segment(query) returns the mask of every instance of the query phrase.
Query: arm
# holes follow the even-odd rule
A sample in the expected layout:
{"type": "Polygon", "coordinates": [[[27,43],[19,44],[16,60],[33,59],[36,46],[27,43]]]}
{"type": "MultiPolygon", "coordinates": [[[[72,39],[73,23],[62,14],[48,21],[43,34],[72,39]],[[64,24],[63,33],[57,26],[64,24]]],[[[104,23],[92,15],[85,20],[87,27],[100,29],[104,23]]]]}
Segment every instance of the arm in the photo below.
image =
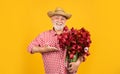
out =
{"type": "Polygon", "coordinates": [[[43,33],[39,35],[29,44],[28,48],[28,52],[32,53],[30,54],[37,53],[43,53],[57,50],[57,48],[53,47],[51,47],[47,45],[44,46],[43,43],[44,45],[44,39],[43,41],[44,35],[46,33],[43,33]]]}
{"type": "Polygon", "coordinates": [[[45,46],[45,47],[34,46],[31,51],[31,53],[43,53],[53,51],[57,51],[58,49],[54,47],[45,46]]]}

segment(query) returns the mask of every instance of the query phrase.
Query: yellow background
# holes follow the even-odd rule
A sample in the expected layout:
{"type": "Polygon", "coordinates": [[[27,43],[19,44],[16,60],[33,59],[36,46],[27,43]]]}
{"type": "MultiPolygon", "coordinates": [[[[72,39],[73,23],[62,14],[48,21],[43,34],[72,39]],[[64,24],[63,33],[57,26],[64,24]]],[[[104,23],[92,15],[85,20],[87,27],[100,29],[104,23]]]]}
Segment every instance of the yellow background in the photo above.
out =
{"type": "Polygon", "coordinates": [[[88,30],[89,30],[91,34],[92,42],[90,49],[91,55],[87,58],[86,62],[82,63],[79,68],[78,73],[79,74],[120,74],[120,32],[119,13],[119,2],[115,0],[64,0],[0,0],[0,74],[44,74],[44,70],[42,58],[41,59],[41,54],[34,54],[32,55],[27,52],[27,47],[30,42],[40,33],[47,30],[52,28],[51,22],[49,18],[46,14],[48,10],[53,10],[57,7],[61,7],[66,11],[72,14],[73,15],[71,19],[67,21],[67,24],[70,29],[73,25],[75,28],[79,28],[84,27],[88,30]]]}

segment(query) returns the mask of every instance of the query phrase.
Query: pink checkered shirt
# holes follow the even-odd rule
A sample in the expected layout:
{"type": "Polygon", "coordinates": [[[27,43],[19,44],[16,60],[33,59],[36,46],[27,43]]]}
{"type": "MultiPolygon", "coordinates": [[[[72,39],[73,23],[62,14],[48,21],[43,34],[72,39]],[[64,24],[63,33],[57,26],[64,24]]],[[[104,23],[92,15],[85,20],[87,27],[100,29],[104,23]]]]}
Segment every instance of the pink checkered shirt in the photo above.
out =
{"type": "Polygon", "coordinates": [[[43,60],[44,64],[45,72],[47,74],[67,74],[67,70],[65,64],[65,59],[66,51],[61,49],[59,46],[57,36],[58,36],[54,30],[50,30],[45,32],[44,32],[39,35],[37,36],[39,37],[37,37],[32,41],[28,47],[28,51],[31,52],[33,47],[35,46],[39,46],[44,47],[42,46],[48,45],[52,47],[55,47],[59,49],[58,51],[49,52],[45,53],[42,53],[43,60]]]}

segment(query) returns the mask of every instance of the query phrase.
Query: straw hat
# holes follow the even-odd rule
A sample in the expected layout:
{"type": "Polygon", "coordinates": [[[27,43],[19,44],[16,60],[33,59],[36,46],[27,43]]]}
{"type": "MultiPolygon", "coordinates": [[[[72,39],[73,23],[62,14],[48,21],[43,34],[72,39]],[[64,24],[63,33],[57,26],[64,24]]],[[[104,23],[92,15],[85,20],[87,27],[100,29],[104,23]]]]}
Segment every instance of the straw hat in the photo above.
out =
{"type": "Polygon", "coordinates": [[[48,13],[47,13],[49,17],[51,17],[55,15],[61,15],[65,17],[67,18],[65,19],[69,19],[72,15],[67,13],[61,8],[57,8],[53,11],[48,11],[48,13]]]}

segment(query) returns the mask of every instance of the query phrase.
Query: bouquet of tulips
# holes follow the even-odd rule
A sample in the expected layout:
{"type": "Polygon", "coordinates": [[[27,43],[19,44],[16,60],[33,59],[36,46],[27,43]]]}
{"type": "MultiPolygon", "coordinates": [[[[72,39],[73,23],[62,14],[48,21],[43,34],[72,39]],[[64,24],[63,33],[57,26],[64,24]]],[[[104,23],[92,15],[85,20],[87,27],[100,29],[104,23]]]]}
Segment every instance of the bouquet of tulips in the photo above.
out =
{"type": "Polygon", "coordinates": [[[64,32],[58,36],[58,37],[60,48],[64,49],[62,50],[66,49],[67,50],[66,55],[66,59],[69,63],[72,62],[76,62],[79,56],[83,56],[84,58],[85,54],[87,56],[90,54],[88,49],[90,46],[91,41],[90,37],[90,33],[84,28],[78,29],[71,28],[70,31],[66,26],[64,29],[64,32]]]}

